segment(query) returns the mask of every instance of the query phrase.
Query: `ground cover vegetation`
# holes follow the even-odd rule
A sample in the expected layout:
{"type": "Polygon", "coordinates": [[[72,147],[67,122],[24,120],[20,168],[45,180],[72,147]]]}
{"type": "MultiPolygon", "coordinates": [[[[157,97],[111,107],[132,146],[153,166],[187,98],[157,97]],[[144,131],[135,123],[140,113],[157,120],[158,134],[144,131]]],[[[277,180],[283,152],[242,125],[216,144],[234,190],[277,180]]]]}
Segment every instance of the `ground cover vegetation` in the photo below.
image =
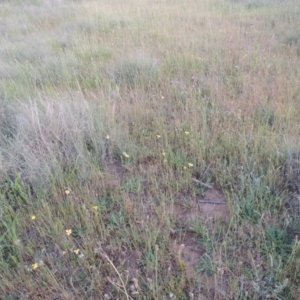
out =
{"type": "Polygon", "coordinates": [[[295,0],[112,0],[85,1],[55,0],[2,1],[0,7],[0,297],[5,300],[32,299],[299,299],[300,269],[300,121],[300,2],[295,0]]]}

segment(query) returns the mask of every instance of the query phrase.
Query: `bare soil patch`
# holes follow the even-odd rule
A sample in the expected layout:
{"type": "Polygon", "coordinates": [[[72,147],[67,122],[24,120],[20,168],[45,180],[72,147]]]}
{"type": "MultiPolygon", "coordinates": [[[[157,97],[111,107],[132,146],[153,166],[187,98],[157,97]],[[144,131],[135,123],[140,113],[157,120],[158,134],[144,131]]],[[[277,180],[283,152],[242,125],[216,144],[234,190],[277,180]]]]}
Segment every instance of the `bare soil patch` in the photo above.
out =
{"type": "Polygon", "coordinates": [[[225,197],[222,192],[216,189],[210,189],[204,193],[204,197],[199,199],[195,198],[186,202],[180,201],[174,205],[174,211],[175,217],[180,226],[185,232],[181,237],[175,237],[173,249],[176,254],[180,256],[180,260],[184,263],[187,277],[191,278],[195,275],[198,263],[202,256],[207,251],[199,245],[201,238],[194,233],[191,229],[191,224],[196,221],[207,225],[208,223],[211,231],[214,231],[221,224],[226,224],[230,217],[230,213],[225,197]]]}
{"type": "Polygon", "coordinates": [[[199,199],[200,218],[204,219],[206,218],[221,219],[223,220],[228,219],[229,215],[230,217],[230,212],[227,205],[225,197],[219,190],[215,189],[209,189],[204,195],[203,199],[199,199]]]}
{"type": "Polygon", "coordinates": [[[119,162],[118,162],[114,161],[116,162],[111,162],[106,165],[106,176],[107,180],[106,181],[110,188],[113,189],[119,187],[120,187],[121,183],[125,176],[126,170],[123,165],[119,162]]]}
{"type": "Polygon", "coordinates": [[[141,254],[137,251],[132,251],[125,259],[125,264],[126,270],[128,273],[130,280],[132,280],[132,278],[138,277],[139,269],[139,263],[141,259],[141,254]]]}
{"type": "Polygon", "coordinates": [[[204,197],[185,200],[185,197],[179,196],[180,201],[174,205],[174,211],[176,218],[179,222],[187,223],[187,222],[196,218],[206,222],[208,219],[215,220],[225,220],[230,217],[230,213],[225,197],[222,192],[216,189],[210,189],[205,192],[204,197]]]}
{"type": "Polygon", "coordinates": [[[175,252],[178,257],[179,261],[180,262],[184,263],[182,267],[186,270],[185,271],[187,278],[191,279],[194,275],[195,276],[197,265],[198,264],[201,257],[205,252],[205,250],[199,246],[199,244],[198,240],[195,235],[191,232],[187,232],[181,239],[177,240],[175,240],[173,247],[174,252],[175,252]]]}

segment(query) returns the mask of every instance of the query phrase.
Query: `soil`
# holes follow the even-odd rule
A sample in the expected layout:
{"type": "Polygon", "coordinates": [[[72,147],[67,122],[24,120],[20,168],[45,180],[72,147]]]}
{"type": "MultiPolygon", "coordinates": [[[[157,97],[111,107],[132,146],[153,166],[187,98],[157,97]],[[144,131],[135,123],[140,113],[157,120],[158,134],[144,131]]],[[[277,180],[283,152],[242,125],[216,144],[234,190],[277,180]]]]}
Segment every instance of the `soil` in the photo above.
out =
{"type": "Polygon", "coordinates": [[[175,237],[173,249],[177,256],[181,249],[181,257],[186,269],[186,275],[189,279],[195,276],[196,271],[199,261],[206,250],[199,245],[200,238],[189,229],[191,222],[199,220],[203,224],[209,225],[210,230],[213,231],[221,224],[227,223],[230,216],[230,212],[225,197],[222,192],[217,189],[210,189],[205,192],[204,196],[198,199],[191,199],[187,202],[179,201],[174,206],[174,212],[176,220],[185,231],[185,234],[180,237],[175,237]]]}

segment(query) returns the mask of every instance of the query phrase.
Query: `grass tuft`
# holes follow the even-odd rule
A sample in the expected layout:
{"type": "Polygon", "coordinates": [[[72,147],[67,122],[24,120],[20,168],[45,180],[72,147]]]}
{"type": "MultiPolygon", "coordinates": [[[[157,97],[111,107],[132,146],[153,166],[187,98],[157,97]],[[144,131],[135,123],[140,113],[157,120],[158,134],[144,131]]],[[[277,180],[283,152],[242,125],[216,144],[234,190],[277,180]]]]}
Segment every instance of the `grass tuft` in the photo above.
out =
{"type": "Polygon", "coordinates": [[[122,85],[127,86],[131,88],[136,88],[140,86],[146,88],[149,86],[153,86],[158,79],[159,73],[158,64],[156,60],[144,54],[138,54],[129,58],[124,58],[113,66],[110,72],[113,79],[117,85],[122,85]]]}

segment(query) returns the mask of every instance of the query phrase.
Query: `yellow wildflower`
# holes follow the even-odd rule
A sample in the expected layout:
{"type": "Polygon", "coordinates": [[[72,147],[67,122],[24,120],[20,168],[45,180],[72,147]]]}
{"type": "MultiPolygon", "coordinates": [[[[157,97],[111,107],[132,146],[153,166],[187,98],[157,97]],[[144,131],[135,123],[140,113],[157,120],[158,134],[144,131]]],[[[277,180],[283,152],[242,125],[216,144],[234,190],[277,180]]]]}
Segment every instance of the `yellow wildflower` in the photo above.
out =
{"type": "Polygon", "coordinates": [[[185,171],[187,168],[186,166],[183,167],[185,171]]]}
{"type": "Polygon", "coordinates": [[[164,152],[162,152],[162,155],[165,156],[167,154],[164,152]]]}
{"type": "Polygon", "coordinates": [[[31,220],[35,220],[36,218],[35,214],[34,216],[33,214],[31,217],[31,220]]]}
{"type": "Polygon", "coordinates": [[[71,191],[67,189],[66,191],[65,189],[65,193],[67,196],[70,192],[71,191]]]}
{"type": "Polygon", "coordinates": [[[191,133],[189,131],[185,131],[185,134],[188,135],[191,133]]]}
{"type": "Polygon", "coordinates": [[[69,229],[65,230],[65,231],[68,236],[72,234],[72,230],[70,229],[69,229]]]}
{"type": "Polygon", "coordinates": [[[129,158],[130,156],[125,152],[122,153],[125,158],[129,158]]]}
{"type": "Polygon", "coordinates": [[[77,249],[73,251],[75,252],[74,253],[77,255],[78,255],[80,251],[81,250],[77,249]]]}
{"type": "Polygon", "coordinates": [[[38,263],[34,263],[33,265],[32,263],[32,270],[36,270],[38,267],[38,263]]]}
{"type": "Polygon", "coordinates": [[[161,138],[161,135],[156,135],[157,139],[161,138]]]}
{"type": "Polygon", "coordinates": [[[193,164],[192,163],[188,163],[188,167],[191,167],[189,168],[193,167],[193,164]]]}
{"type": "Polygon", "coordinates": [[[93,206],[93,210],[98,210],[98,206],[94,205],[96,206],[93,206]]]}

